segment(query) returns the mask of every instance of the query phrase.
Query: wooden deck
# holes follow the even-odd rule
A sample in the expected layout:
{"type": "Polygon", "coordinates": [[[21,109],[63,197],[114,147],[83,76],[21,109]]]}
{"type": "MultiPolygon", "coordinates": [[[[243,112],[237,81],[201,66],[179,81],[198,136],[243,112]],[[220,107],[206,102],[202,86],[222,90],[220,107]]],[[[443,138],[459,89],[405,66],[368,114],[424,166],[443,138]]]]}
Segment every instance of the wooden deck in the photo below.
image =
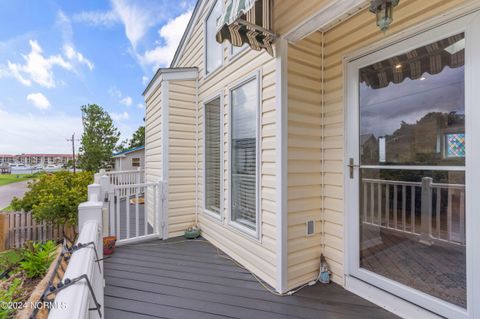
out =
{"type": "Polygon", "coordinates": [[[264,289],[250,273],[226,258],[224,254],[204,240],[186,241],[178,238],[165,241],[158,240],[137,244],[118,247],[113,257],[105,260],[104,271],[106,283],[104,312],[107,319],[142,318],[173,318],[177,319],[200,318],[278,319],[287,318],[325,318],[329,319],[352,318],[398,318],[388,312],[334,284],[325,285],[321,284],[305,288],[292,296],[276,296],[264,289]]]}

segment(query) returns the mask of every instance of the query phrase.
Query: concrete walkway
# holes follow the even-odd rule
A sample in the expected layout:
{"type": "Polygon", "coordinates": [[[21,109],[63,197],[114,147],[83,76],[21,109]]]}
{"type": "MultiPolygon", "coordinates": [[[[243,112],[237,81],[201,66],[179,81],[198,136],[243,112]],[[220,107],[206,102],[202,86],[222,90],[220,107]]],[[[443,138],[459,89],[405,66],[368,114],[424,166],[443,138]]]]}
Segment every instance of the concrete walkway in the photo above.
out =
{"type": "Polygon", "coordinates": [[[29,181],[23,181],[21,182],[13,183],[8,185],[0,186],[0,210],[10,205],[11,200],[15,197],[23,197],[23,196],[27,190],[27,186],[29,181]]]}

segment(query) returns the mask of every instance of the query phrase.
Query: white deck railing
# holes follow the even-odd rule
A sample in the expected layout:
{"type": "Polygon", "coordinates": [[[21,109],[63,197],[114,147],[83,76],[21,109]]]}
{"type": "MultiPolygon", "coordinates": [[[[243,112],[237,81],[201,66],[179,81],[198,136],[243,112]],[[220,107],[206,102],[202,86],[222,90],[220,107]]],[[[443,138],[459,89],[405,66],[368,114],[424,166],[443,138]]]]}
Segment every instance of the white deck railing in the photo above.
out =
{"type": "Polygon", "coordinates": [[[99,181],[99,177],[97,174],[96,179],[96,184],[89,185],[88,196],[89,201],[79,205],[79,227],[80,231],[76,245],[83,244],[86,246],[73,252],[62,280],[64,284],[70,281],[75,283],[58,291],[52,308],[48,317],[50,319],[63,319],[67,318],[72,319],[100,318],[104,317],[104,290],[103,263],[101,260],[103,256],[102,215],[104,203],[101,200],[103,195],[99,181]]]}
{"type": "Polygon", "coordinates": [[[418,236],[421,242],[430,244],[434,241],[438,241],[461,245],[465,245],[465,184],[455,184],[433,183],[433,179],[429,177],[424,177],[421,182],[411,182],[388,180],[370,179],[366,178],[362,179],[363,187],[363,194],[361,219],[363,223],[418,236]]]}

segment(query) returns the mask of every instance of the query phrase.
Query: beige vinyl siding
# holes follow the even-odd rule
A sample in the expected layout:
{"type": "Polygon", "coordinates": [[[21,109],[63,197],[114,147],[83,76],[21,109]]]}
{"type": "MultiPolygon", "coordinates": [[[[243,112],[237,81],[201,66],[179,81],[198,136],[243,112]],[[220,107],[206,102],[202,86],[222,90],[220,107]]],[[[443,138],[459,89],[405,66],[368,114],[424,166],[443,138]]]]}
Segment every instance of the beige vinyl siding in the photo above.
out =
{"type": "Polygon", "coordinates": [[[322,176],[321,149],[322,140],[321,135],[321,51],[322,37],[321,33],[317,32],[309,38],[288,46],[288,162],[288,173],[287,177],[288,189],[288,290],[318,277],[321,243],[322,176]],[[306,237],[306,223],[309,219],[315,221],[315,235],[306,237]]]}
{"type": "Polygon", "coordinates": [[[169,127],[168,138],[168,237],[173,237],[182,235],[187,227],[195,223],[195,147],[196,125],[195,113],[196,105],[195,101],[196,91],[196,82],[192,80],[188,81],[169,81],[168,88],[169,109],[168,110],[169,127]]]}
{"type": "Polygon", "coordinates": [[[299,24],[305,21],[332,1],[333,0],[274,0],[273,15],[274,18],[273,29],[277,34],[283,35],[299,24]]]}
{"type": "Polygon", "coordinates": [[[324,183],[325,192],[324,203],[325,224],[324,228],[325,252],[334,275],[333,279],[338,283],[343,284],[344,262],[343,258],[344,252],[343,228],[344,214],[343,177],[344,145],[344,90],[343,57],[360,49],[364,49],[373,43],[449,10],[459,4],[466,2],[461,0],[444,1],[440,0],[425,1],[421,0],[403,0],[394,12],[394,21],[389,31],[385,34],[379,30],[375,23],[375,16],[366,10],[364,10],[325,33],[325,104],[324,121],[325,125],[323,130],[324,138],[324,156],[325,160],[324,183]]]}
{"type": "MultiPolygon", "coordinates": [[[[146,182],[157,182],[163,179],[163,157],[162,124],[163,121],[162,116],[162,84],[157,87],[152,89],[153,91],[151,95],[145,100],[146,104],[145,129],[145,160],[146,182]]],[[[153,222],[153,208],[148,210],[148,220],[153,222]]],[[[152,194],[150,189],[148,198],[152,198],[153,192],[152,194]]]]}
{"type": "Polygon", "coordinates": [[[203,236],[272,286],[276,286],[276,180],[275,176],[277,155],[275,148],[276,143],[275,80],[275,59],[264,52],[259,52],[247,49],[230,60],[228,54],[229,49],[228,45],[224,43],[224,63],[222,67],[211,74],[205,79],[204,70],[204,41],[203,24],[206,14],[214,1],[205,1],[208,5],[203,5],[199,14],[199,18],[191,33],[183,53],[175,67],[198,67],[199,71],[198,122],[198,165],[199,169],[198,184],[198,204],[199,220],[203,236]],[[227,217],[229,213],[228,192],[229,183],[228,176],[228,131],[229,125],[228,121],[229,89],[234,84],[248,76],[258,73],[260,74],[261,96],[261,150],[257,153],[261,160],[260,199],[261,238],[257,239],[243,233],[228,224],[227,217]],[[224,127],[224,182],[223,197],[224,203],[223,220],[216,219],[203,213],[203,124],[203,114],[202,103],[218,94],[223,95],[224,127]]]}

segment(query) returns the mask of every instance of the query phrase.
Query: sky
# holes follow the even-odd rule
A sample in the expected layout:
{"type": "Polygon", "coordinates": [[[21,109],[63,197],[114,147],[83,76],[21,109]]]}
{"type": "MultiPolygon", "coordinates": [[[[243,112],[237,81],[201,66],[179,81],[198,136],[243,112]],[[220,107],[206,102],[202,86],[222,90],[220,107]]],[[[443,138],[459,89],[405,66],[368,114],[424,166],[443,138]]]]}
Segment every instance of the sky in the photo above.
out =
{"type": "Polygon", "coordinates": [[[71,145],[67,140],[74,132],[79,139],[82,131],[80,106],[88,104],[99,104],[108,112],[122,135],[121,139],[130,138],[132,134],[143,122],[145,109],[142,93],[158,67],[165,67],[169,65],[188,22],[196,0],[80,0],[2,0],[0,4],[0,154],[39,153],[67,153],[71,151],[71,145]]]}

